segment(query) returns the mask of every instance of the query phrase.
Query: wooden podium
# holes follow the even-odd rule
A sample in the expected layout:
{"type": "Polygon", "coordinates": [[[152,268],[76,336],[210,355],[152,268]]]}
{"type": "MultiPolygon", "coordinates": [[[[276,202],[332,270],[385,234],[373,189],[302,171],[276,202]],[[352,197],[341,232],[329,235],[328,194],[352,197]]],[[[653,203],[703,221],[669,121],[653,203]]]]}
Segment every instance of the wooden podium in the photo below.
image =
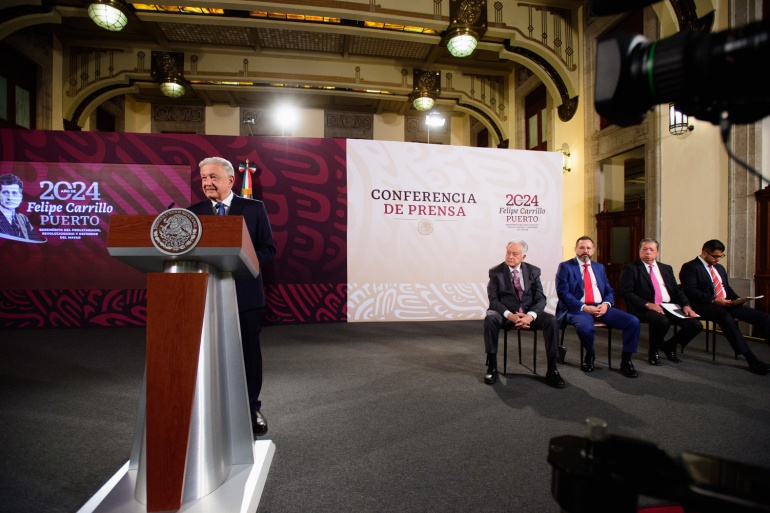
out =
{"type": "Polygon", "coordinates": [[[147,274],[146,368],[130,460],[124,468],[79,512],[102,511],[120,512],[195,511],[239,512],[256,510],[275,448],[271,441],[253,441],[243,361],[234,278],[258,276],[259,264],[244,220],[237,216],[200,216],[200,238],[193,248],[183,254],[168,255],[155,246],[151,234],[156,215],[112,215],[107,244],[111,256],[147,274]]]}

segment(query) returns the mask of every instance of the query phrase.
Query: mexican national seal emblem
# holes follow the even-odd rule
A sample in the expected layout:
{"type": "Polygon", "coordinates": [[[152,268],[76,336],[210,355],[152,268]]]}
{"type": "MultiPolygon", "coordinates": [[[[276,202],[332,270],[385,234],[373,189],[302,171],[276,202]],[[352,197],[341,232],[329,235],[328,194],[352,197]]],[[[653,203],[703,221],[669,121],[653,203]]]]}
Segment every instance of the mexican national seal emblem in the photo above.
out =
{"type": "Polygon", "coordinates": [[[419,220],[417,228],[419,233],[423,235],[430,235],[433,231],[434,227],[432,221],[426,219],[419,220]]]}
{"type": "Polygon", "coordinates": [[[183,254],[194,248],[200,240],[202,228],[199,218],[191,212],[182,208],[173,208],[160,213],[155,219],[151,228],[151,239],[156,248],[164,254],[173,255],[183,254]]]}

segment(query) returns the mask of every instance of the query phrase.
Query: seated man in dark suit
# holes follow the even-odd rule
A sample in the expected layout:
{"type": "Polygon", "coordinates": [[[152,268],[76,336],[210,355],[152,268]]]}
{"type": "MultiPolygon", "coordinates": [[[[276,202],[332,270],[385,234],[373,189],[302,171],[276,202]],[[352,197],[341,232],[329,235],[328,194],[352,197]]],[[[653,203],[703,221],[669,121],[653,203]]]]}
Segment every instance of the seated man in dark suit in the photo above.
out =
{"type": "Polygon", "coordinates": [[[740,296],[730,287],[726,270],[717,262],[725,257],[725,245],[720,241],[715,239],[704,242],[701,255],[682,265],[679,277],[684,292],[688,297],[693,308],[702,318],[718,324],[736,354],[744,356],[748,363],[750,371],[765,376],[770,369],[768,365],[761,361],[757,357],[749,348],[734,319],[745,321],[757,327],[765,337],[765,342],[770,344],[770,314],[745,306],[731,304],[740,296]]]}
{"type": "Polygon", "coordinates": [[[677,283],[672,267],[656,261],[659,251],[659,244],[655,239],[645,238],[639,244],[639,260],[625,265],[622,269],[619,280],[620,291],[625,300],[627,310],[642,322],[649,323],[649,341],[648,362],[652,365],[660,365],[658,349],[662,349],[667,359],[676,364],[682,362],[675,353],[678,345],[685,346],[703,330],[702,322],[697,319],[698,315],[689,305],[689,301],[677,283]],[[677,303],[688,318],[679,317],[661,306],[662,303],[677,303]],[[672,323],[680,329],[666,342],[664,338],[672,323]]]}
{"type": "Polygon", "coordinates": [[[557,369],[558,326],[555,317],[545,311],[546,299],[540,279],[541,270],[535,266],[524,262],[529,247],[524,240],[513,240],[506,244],[505,261],[489,270],[489,280],[487,288],[489,300],[489,307],[484,320],[484,339],[488,367],[484,380],[485,384],[495,384],[498,376],[496,354],[497,356],[499,330],[505,326],[514,326],[523,328],[534,327],[543,331],[548,364],[545,382],[556,388],[564,388],[565,384],[557,369]]]}
{"type": "Polygon", "coordinates": [[[559,264],[556,275],[556,288],[559,301],[557,307],[556,316],[560,326],[569,323],[575,327],[580,341],[586,352],[585,359],[581,366],[582,371],[593,372],[595,356],[594,348],[595,320],[606,324],[611,328],[623,330],[623,344],[620,371],[624,377],[635,378],[639,375],[632,364],[632,356],[637,350],[640,327],[639,319],[621,310],[614,308],[614,292],[608,280],[603,265],[591,261],[595,248],[592,238],[583,235],[576,242],[575,251],[576,257],[559,264]]]}

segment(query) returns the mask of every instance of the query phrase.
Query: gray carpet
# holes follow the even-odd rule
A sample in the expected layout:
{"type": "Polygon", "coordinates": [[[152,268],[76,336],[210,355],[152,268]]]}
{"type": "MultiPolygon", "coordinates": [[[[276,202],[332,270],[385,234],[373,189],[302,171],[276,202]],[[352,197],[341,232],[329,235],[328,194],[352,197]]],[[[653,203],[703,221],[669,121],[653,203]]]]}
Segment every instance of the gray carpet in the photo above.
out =
{"type": "MultiPolygon", "coordinates": [[[[519,365],[515,339],[509,348],[508,375],[492,387],[483,384],[484,358],[481,321],[333,324],[266,327],[263,332],[265,367],[263,409],[276,450],[258,510],[262,513],[326,512],[559,512],[551,493],[551,468],[547,461],[549,439],[565,434],[582,435],[584,420],[591,415],[607,420],[610,432],[652,442],[673,455],[691,451],[770,468],[770,378],[750,374],[744,359],[735,360],[725,339],[719,335],[716,363],[705,350],[703,334],[682,354],[683,364],[646,365],[646,327],[635,363],[641,377],[629,380],[618,373],[620,337],[616,334],[613,370],[607,369],[605,334],[597,337],[597,371],[590,375],[579,371],[577,340],[571,328],[567,332],[568,362],[560,367],[568,387],[558,391],[544,384],[545,356],[540,343],[537,375],[532,374],[531,334],[523,334],[523,365],[519,365]]],[[[75,512],[116,472],[129,456],[143,368],[144,330],[135,329],[5,331],[0,348],[0,512],[75,512]]],[[[765,361],[770,361],[770,347],[754,341],[751,348],[765,361]]],[[[640,497],[640,505],[657,504],[656,498],[640,497]]]]}

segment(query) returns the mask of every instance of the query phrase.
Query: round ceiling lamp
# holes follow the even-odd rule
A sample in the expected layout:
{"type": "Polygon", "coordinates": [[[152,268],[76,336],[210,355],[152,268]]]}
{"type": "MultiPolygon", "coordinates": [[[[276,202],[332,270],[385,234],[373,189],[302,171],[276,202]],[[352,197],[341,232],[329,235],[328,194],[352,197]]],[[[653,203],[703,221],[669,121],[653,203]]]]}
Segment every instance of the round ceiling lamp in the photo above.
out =
{"type": "Polygon", "coordinates": [[[127,25],[129,12],[124,3],[120,0],[96,0],[88,6],[88,15],[98,26],[111,31],[120,31],[127,25]]]}
{"type": "Polygon", "coordinates": [[[183,96],[186,92],[183,80],[174,77],[164,80],[160,85],[160,89],[163,94],[168,97],[173,98],[178,98],[183,96]]]}
{"type": "Polygon", "coordinates": [[[451,55],[458,57],[466,57],[472,54],[478,43],[478,38],[476,34],[472,29],[466,28],[456,28],[447,37],[447,48],[451,55]]]}
{"type": "Polygon", "coordinates": [[[435,102],[434,98],[426,91],[419,93],[414,99],[412,103],[414,108],[419,111],[428,111],[434,106],[435,102]]]}

